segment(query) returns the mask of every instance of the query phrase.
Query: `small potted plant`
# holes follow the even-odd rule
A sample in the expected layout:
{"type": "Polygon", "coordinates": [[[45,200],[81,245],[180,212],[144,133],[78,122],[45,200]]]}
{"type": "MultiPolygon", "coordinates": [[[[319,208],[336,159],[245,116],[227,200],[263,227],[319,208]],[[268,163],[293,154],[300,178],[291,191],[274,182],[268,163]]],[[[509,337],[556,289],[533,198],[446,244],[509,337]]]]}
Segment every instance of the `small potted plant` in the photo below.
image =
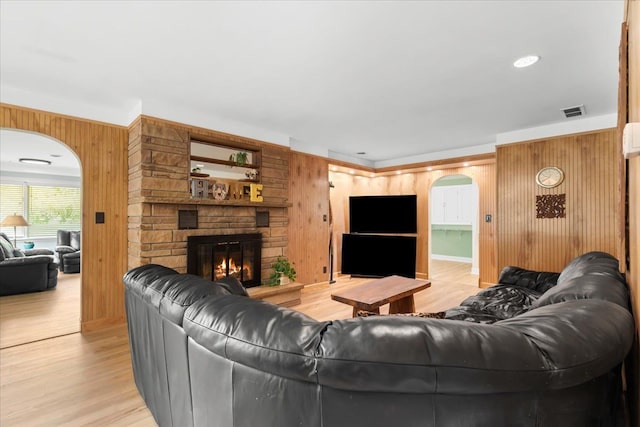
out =
{"type": "Polygon", "coordinates": [[[292,265],[286,257],[278,257],[275,263],[272,265],[273,271],[269,278],[269,286],[275,286],[289,283],[291,281],[295,280],[296,276],[296,272],[292,265]]]}
{"type": "Polygon", "coordinates": [[[247,164],[248,158],[248,153],[243,151],[238,151],[238,152],[229,156],[229,161],[234,162],[238,166],[243,166],[247,164]]]}

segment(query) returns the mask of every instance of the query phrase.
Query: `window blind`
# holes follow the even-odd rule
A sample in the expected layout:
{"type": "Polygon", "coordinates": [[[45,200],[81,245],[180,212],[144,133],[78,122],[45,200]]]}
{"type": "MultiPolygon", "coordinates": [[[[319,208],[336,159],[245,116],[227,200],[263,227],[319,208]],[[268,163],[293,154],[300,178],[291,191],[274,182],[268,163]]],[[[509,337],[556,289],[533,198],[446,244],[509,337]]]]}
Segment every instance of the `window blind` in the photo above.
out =
{"type": "MultiPolygon", "coordinates": [[[[17,238],[40,237],[50,237],[55,236],[58,229],[75,230],[80,230],[81,224],[81,188],[70,187],[29,185],[25,184],[0,184],[0,220],[9,215],[18,214],[23,215],[29,224],[29,227],[16,227],[17,238]]],[[[0,227],[1,231],[12,237],[14,232],[13,227],[0,227]]]]}
{"type": "Polygon", "coordinates": [[[79,188],[63,187],[33,186],[28,186],[28,208],[27,219],[29,223],[28,232],[28,237],[36,237],[55,236],[58,229],[73,230],[80,230],[81,224],[81,197],[79,188]]]}

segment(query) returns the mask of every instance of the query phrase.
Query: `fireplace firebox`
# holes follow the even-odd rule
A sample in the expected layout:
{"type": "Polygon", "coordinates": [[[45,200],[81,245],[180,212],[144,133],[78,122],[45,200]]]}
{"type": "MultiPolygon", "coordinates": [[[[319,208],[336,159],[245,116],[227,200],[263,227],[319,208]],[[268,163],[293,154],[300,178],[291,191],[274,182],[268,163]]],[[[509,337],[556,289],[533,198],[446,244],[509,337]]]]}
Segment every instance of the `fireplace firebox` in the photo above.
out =
{"type": "Polygon", "coordinates": [[[189,236],[187,242],[187,272],[214,281],[229,276],[236,277],[246,287],[259,286],[261,281],[261,256],[262,236],[259,232],[249,234],[220,235],[198,236],[189,236]]]}

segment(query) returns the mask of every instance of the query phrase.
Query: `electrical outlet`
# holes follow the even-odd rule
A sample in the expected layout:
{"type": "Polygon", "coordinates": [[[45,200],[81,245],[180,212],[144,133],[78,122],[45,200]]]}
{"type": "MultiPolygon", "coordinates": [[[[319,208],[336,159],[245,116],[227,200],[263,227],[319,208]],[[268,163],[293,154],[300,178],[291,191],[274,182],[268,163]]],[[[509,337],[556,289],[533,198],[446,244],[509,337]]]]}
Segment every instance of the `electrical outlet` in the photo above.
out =
{"type": "Polygon", "coordinates": [[[492,215],[490,214],[486,214],[485,217],[485,222],[490,223],[492,220],[492,215]]]}

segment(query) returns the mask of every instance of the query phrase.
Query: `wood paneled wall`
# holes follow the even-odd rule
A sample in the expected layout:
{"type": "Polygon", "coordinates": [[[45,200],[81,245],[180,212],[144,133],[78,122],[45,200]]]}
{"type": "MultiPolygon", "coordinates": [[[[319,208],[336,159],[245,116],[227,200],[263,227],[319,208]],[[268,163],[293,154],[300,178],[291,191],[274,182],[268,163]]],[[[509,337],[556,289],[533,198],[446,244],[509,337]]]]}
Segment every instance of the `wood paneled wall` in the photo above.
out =
{"type": "MultiPolygon", "coordinates": [[[[636,323],[636,337],[633,349],[625,366],[627,374],[627,390],[630,406],[631,426],[640,426],[640,156],[636,156],[629,159],[627,164],[628,224],[628,233],[627,238],[629,254],[628,259],[627,279],[631,292],[631,301],[636,323]]],[[[621,87],[626,92],[628,118],[624,121],[639,123],[640,119],[640,0],[626,0],[626,19],[628,34],[628,46],[626,62],[627,66],[628,87],[621,87]]]]}
{"type": "Polygon", "coordinates": [[[436,180],[444,176],[457,174],[469,176],[477,183],[479,191],[479,251],[480,287],[494,284],[497,280],[495,222],[484,223],[484,216],[489,213],[495,218],[496,209],[495,184],[495,163],[491,161],[487,163],[470,167],[461,167],[445,168],[432,171],[420,171],[391,175],[370,177],[330,171],[329,178],[335,186],[330,191],[331,206],[334,214],[334,224],[333,229],[336,254],[334,261],[334,270],[340,271],[340,251],[342,234],[349,231],[348,218],[348,196],[368,195],[416,194],[418,199],[417,270],[418,277],[429,277],[429,200],[431,187],[436,180]]]}
{"type": "Polygon", "coordinates": [[[57,139],[69,147],[79,158],[82,170],[82,265],[81,269],[82,285],[81,328],[84,332],[124,321],[124,290],[121,280],[127,266],[127,128],[9,105],[0,104],[0,127],[36,132],[57,139]],[[105,212],[105,224],[94,224],[95,212],[105,212]]]}
{"type": "Polygon", "coordinates": [[[289,165],[290,187],[290,195],[289,199],[292,205],[289,209],[289,241],[288,254],[290,259],[293,263],[297,273],[296,281],[304,284],[323,282],[329,280],[329,215],[329,192],[328,159],[296,152],[292,152],[289,165]]]}
{"type": "Polygon", "coordinates": [[[515,265],[535,270],[560,271],[574,257],[589,251],[597,250],[607,252],[621,259],[624,254],[619,253],[622,232],[619,225],[619,178],[618,149],[615,129],[549,138],[497,147],[498,229],[498,266],[515,265]],[[566,218],[536,219],[536,196],[545,194],[566,194],[566,218]],[[556,166],[564,170],[565,178],[561,185],[552,189],[545,189],[538,186],[535,181],[537,171],[544,166],[556,166]]]}

